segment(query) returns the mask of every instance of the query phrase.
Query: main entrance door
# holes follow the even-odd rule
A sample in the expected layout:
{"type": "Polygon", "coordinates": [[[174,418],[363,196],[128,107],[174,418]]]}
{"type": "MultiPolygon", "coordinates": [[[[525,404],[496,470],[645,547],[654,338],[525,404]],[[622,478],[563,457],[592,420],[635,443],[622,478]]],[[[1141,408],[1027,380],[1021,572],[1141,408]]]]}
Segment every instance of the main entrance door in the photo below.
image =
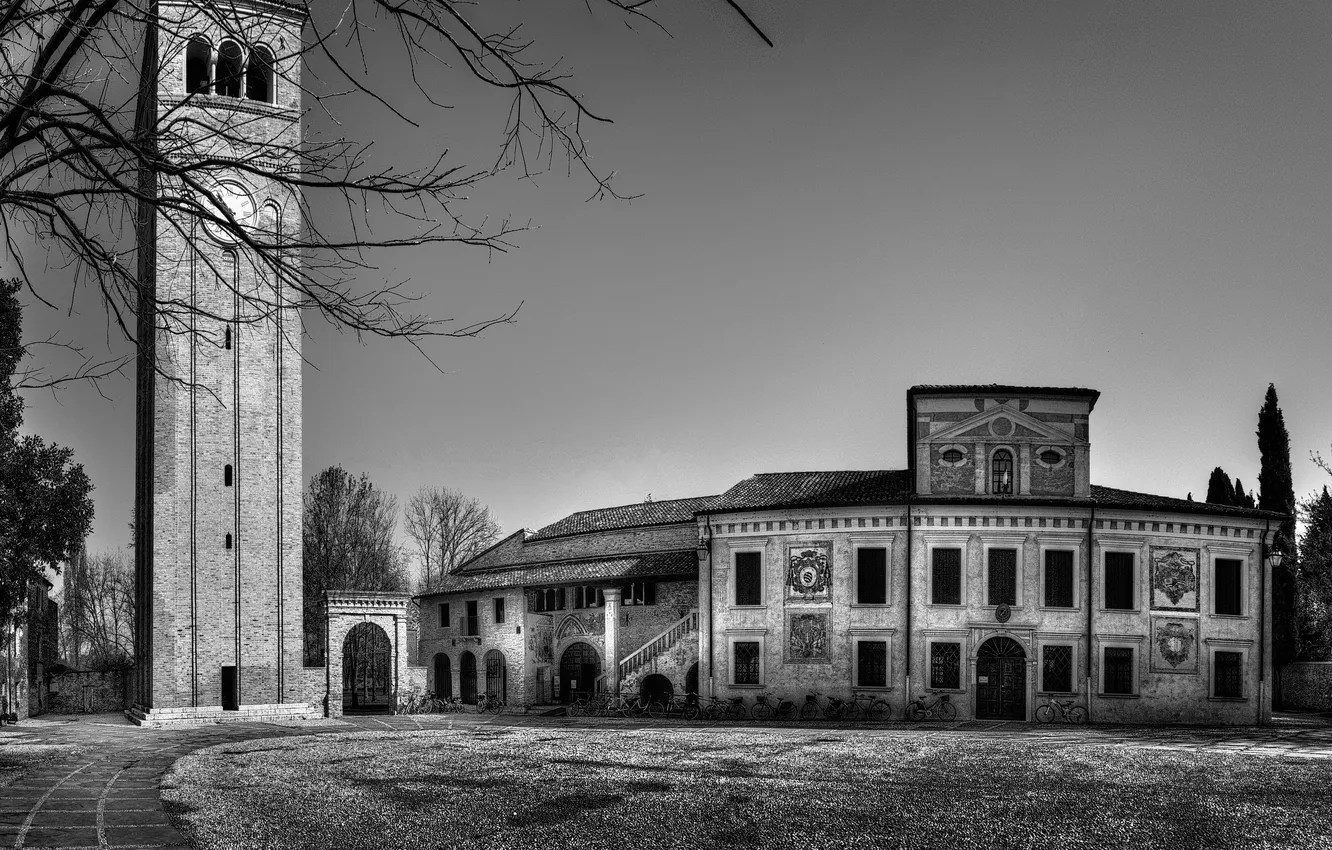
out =
{"type": "Polygon", "coordinates": [[[1019,720],[1026,720],[1026,658],[1024,650],[1018,642],[1006,637],[993,637],[980,647],[977,657],[977,718],[1019,720]]]}
{"type": "Polygon", "coordinates": [[[584,642],[572,643],[563,653],[560,662],[560,702],[570,702],[579,695],[588,695],[594,691],[595,681],[599,673],[599,657],[595,648],[584,642]]]}

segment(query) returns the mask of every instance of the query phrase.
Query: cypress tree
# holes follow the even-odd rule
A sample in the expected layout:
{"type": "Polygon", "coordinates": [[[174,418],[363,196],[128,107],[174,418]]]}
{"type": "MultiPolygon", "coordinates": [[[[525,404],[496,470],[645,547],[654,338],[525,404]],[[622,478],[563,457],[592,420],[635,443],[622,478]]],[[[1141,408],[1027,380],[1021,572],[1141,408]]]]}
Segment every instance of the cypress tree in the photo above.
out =
{"type": "Polygon", "coordinates": [[[1205,499],[1206,503],[1231,506],[1237,505],[1234,485],[1229,477],[1220,466],[1214,468],[1209,479],[1207,494],[1205,499]]]}
{"type": "Polygon", "coordinates": [[[1321,494],[1303,502],[1305,525],[1299,544],[1298,579],[1298,620],[1299,656],[1301,660],[1320,661],[1332,661],[1332,496],[1325,485],[1321,494]]]}
{"type": "Polygon", "coordinates": [[[1256,505],[1253,495],[1245,492],[1240,479],[1236,478],[1234,482],[1235,498],[1235,506],[1253,509],[1256,505]]]}
{"type": "MultiPolygon", "coordinates": [[[[1278,671],[1296,656],[1295,605],[1295,506],[1289,449],[1289,437],[1274,386],[1270,383],[1259,415],[1257,435],[1261,461],[1259,481],[1260,493],[1258,505],[1260,509],[1279,512],[1285,515],[1278,528],[1273,549],[1285,556],[1282,565],[1273,571],[1272,592],[1273,622],[1273,665],[1278,671]]],[[[1279,700],[1279,691],[1274,696],[1279,700]]]]}

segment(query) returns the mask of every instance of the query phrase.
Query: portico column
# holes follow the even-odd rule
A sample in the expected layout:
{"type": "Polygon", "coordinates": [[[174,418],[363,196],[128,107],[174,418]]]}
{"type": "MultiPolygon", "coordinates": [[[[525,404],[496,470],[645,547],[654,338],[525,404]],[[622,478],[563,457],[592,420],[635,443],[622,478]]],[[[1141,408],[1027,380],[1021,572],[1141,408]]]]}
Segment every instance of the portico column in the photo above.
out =
{"type": "Polygon", "coordinates": [[[605,624],[604,649],[607,668],[606,675],[608,690],[614,694],[618,694],[620,689],[619,662],[619,616],[621,604],[621,588],[604,588],[603,594],[605,602],[604,615],[605,624]]]}

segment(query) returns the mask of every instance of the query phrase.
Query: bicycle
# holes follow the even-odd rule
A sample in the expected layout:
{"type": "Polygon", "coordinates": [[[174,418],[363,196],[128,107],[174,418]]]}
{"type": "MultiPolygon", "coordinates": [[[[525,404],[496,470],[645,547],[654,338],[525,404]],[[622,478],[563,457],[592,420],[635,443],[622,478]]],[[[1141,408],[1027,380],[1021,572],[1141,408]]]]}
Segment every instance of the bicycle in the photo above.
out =
{"type": "Polygon", "coordinates": [[[818,698],[823,695],[818,692],[811,692],[807,694],[805,702],[800,711],[800,719],[805,720],[811,720],[816,718],[821,714],[827,720],[855,719],[859,714],[859,707],[853,702],[846,701],[834,696],[829,696],[827,706],[823,705],[818,698]],[[853,706],[855,710],[853,715],[850,710],[853,706]]]}
{"type": "Polygon", "coordinates": [[[677,695],[672,694],[666,703],[655,701],[648,703],[648,715],[656,720],[674,714],[678,714],[685,720],[695,719],[698,715],[697,703],[677,695]]]}
{"type": "Polygon", "coordinates": [[[1037,707],[1035,714],[1036,719],[1042,723],[1049,723],[1054,720],[1057,712],[1062,720],[1078,725],[1086,723],[1088,718],[1086,709],[1077,705],[1071,700],[1059,700],[1051,698],[1049,704],[1037,707]]]}
{"type": "Polygon", "coordinates": [[[957,712],[956,707],[951,703],[948,694],[943,694],[927,704],[926,696],[922,695],[907,705],[904,714],[905,719],[911,721],[919,721],[936,717],[946,721],[956,720],[957,712]]]}
{"type": "Polygon", "coordinates": [[[496,695],[483,694],[478,697],[476,704],[478,713],[489,713],[498,714],[502,712],[506,706],[506,702],[496,695]]]}
{"type": "Polygon", "coordinates": [[[745,717],[746,711],[742,697],[733,697],[728,699],[714,696],[706,698],[710,701],[701,710],[703,719],[712,721],[727,720],[740,720],[745,717]]]}
{"type": "Polygon", "coordinates": [[[756,720],[786,720],[793,719],[796,715],[796,703],[783,698],[778,698],[773,702],[768,702],[772,695],[769,691],[757,695],[755,704],[751,709],[751,716],[756,720]]]}
{"type": "Polygon", "coordinates": [[[863,694],[853,693],[852,703],[856,708],[858,716],[863,716],[868,720],[876,722],[886,720],[891,717],[891,706],[885,699],[878,698],[871,694],[863,694]],[[862,702],[867,704],[862,706],[862,702]]]}

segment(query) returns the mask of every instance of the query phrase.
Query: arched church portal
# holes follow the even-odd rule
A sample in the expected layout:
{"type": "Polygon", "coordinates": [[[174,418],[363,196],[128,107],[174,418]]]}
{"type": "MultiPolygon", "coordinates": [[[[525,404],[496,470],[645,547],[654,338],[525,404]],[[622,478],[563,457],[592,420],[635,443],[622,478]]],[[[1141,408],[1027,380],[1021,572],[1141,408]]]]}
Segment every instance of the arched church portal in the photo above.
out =
{"type": "Polygon", "coordinates": [[[1026,678],[1027,656],[1021,644],[1008,637],[996,636],[983,643],[977,652],[976,713],[977,718],[1012,720],[1025,720],[1027,687],[1026,678]]]}

